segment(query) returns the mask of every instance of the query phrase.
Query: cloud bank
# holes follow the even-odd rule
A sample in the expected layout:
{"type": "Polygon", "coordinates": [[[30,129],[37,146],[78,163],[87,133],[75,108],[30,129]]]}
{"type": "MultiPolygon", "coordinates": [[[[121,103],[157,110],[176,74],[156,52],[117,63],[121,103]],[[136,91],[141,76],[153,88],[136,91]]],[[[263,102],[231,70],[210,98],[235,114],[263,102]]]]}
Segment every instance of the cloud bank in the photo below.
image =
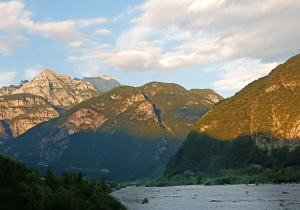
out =
{"type": "Polygon", "coordinates": [[[33,14],[25,8],[24,2],[12,1],[0,4],[0,30],[5,34],[0,36],[0,52],[7,56],[15,50],[26,46],[28,39],[25,34],[36,34],[51,40],[67,43],[68,52],[68,59],[75,64],[85,65],[92,72],[97,72],[101,66],[110,66],[125,72],[139,71],[144,72],[151,71],[164,72],[196,66],[201,70],[201,64],[211,64],[214,73],[218,75],[220,79],[212,84],[218,89],[239,89],[250,82],[269,73],[278,63],[284,61],[289,55],[297,53],[300,46],[299,38],[300,34],[300,2],[296,0],[244,0],[240,1],[226,0],[149,0],[111,20],[103,18],[76,20],[68,20],[57,22],[34,22],[31,18],[33,14]],[[110,21],[110,24],[115,24],[126,16],[131,18],[128,28],[119,33],[103,28],[93,31],[93,36],[88,37],[81,29],[92,25],[104,23],[110,21]],[[98,37],[108,37],[114,39],[113,43],[107,43],[98,37]],[[214,64],[222,62],[222,66],[214,64]]]}
{"type": "Polygon", "coordinates": [[[84,56],[74,56],[72,60],[81,60],[102,59],[104,64],[110,65],[127,72],[134,71],[163,71],[216,62],[222,62],[225,66],[218,66],[223,71],[216,71],[216,74],[220,74],[220,80],[215,82],[214,86],[219,89],[239,89],[254,80],[269,73],[278,63],[284,60],[286,55],[296,52],[299,42],[300,29],[299,25],[300,15],[300,2],[296,0],[283,1],[279,0],[267,1],[254,0],[250,1],[215,0],[150,0],[137,7],[141,15],[131,18],[132,27],[122,32],[116,41],[116,46],[108,51],[97,51],[93,50],[85,52],[84,56]]]}
{"type": "Polygon", "coordinates": [[[61,42],[76,42],[84,40],[84,34],[78,29],[90,26],[90,25],[99,24],[107,22],[107,19],[101,17],[92,19],[88,19],[68,20],[57,22],[34,22],[31,18],[33,13],[25,9],[25,4],[20,1],[9,1],[0,3],[0,31],[6,35],[0,36],[0,49],[3,55],[7,55],[11,54],[14,49],[24,47],[24,42],[29,40],[24,36],[32,34],[36,34],[48,39],[61,42]]]}

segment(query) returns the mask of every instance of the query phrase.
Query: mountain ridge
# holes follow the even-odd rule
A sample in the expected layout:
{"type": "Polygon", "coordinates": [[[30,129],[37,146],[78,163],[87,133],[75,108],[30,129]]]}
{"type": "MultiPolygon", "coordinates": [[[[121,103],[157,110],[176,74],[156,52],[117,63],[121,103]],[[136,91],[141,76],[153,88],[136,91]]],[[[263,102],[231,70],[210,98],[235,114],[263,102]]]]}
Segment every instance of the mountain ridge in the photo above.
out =
{"type": "Polygon", "coordinates": [[[188,171],[195,172],[199,171],[211,174],[221,173],[220,170],[248,169],[256,167],[263,168],[299,166],[300,162],[298,157],[300,149],[300,104],[300,53],[272,70],[268,75],[257,80],[249,84],[233,96],[217,104],[212,108],[198,120],[182,145],[177,151],[169,160],[163,174],[173,176],[177,174],[182,174],[188,171]]]}
{"type": "Polygon", "coordinates": [[[300,58],[300,54],[291,58],[285,63],[280,65],[270,72],[268,76],[259,79],[251,83],[236,94],[219,105],[213,108],[195,124],[193,131],[198,132],[204,132],[209,135],[216,138],[226,140],[230,140],[242,135],[252,135],[259,132],[269,134],[279,139],[300,139],[300,124],[298,112],[300,105],[300,76],[299,72],[300,58]],[[228,126],[233,124],[237,126],[228,126]],[[261,117],[266,115],[267,118],[261,117]],[[217,116],[222,116],[221,118],[217,116]]]}
{"type": "MultiPolygon", "coordinates": [[[[203,97],[198,97],[182,87],[175,84],[152,82],[139,87],[123,86],[117,87],[101,95],[87,100],[71,108],[57,118],[41,124],[18,137],[11,145],[7,151],[8,155],[18,158],[27,162],[32,166],[41,168],[50,167],[58,173],[64,170],[81,171],[92,176],[104,175],[112,179],[121,180],[134,180],[140,177],[155,176],[162,172],[164,166],[171,154],[175,152],[184,138],[198,118],[204,114],[213,104],[208,106],[202,103],[203,97]]],[[[217,98],[224,99],[217,94],[217,98]]]]}
{"type": "Polygon", "coordinates": [[[87,99],[100,94],[100,93],[92,84],[81,81],[71,79],[68,75],[64,75],[58,74],[53,71],[49,69],[45,69],[38,74],[33,80],[25,84],[19,89],[15,90],[12,94],[23,93],[29,93],[41,96],[48,100],[52,104],[57,107],[64,108],[62,109],[67,109],[87,99]]]}

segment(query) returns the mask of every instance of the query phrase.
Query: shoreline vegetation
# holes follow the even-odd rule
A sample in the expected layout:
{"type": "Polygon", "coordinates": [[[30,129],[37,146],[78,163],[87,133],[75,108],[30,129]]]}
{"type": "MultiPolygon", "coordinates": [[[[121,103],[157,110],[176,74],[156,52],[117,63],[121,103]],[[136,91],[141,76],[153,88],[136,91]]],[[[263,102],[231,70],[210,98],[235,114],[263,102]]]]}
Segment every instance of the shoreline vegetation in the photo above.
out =
{"type": "Polygon", "coordinates": [[[178,174],[172,177],[163,176],[155,180],[143,180],[132,182],[110,182],[110,186],[113,191],[122,189],[123,188],[135,186],[138,187],[142,186],[147,187],[169,187],[178,186],[197,185],[201,186],[224,185],[230,185],[253,184],[257,185],[266,184],[300,184],[300,166],[295,166],[284,168],[272,167],[274,168],[254,168],[257,166],[250,166],[242,170],[224,170],[219,172],[215,174],[206,174],[199,171],[195,173],[188,171],[183,174],[178,174]]]}
{"type": "MultiPolygon", "coordinates": [[[[0,154],[0,164],[2,167],[0,174],[0,209],[63,209],[125,209],[131,207],[115,195],[129,187],[131,189],[136,189],[133,187],[141,187],[146,193],[151,189],[162,189],[165,187],[181,187],[202,188],[207,186],[218,187],[217,189],[222,189],[226,186],[232,186],[244,184],[244,186],[259,186],[257,187],[275,185],[283,183],[300,183],[300,167],[298,166],[263,168],[253,164],[243,169],[227,170],[221,170],[215,173],[208,173],[187,171],[182,174],[177,174],[171,177],[163,176],[159,179],[153,180],[117,183],[112,181],[107,182],[104,177],[101,181],[91,180],[80,173],[79,174],[63,172],[61,176],[57,176],[49,169],[43,177],[38,172],[38,171],[28,167],[25,164],[0,154]]],[[[148,204],[153,201],[153,197],[143,196],[132,203],[139,205],[148,204]]],[[[292,205],[299,205],[298,201],[292,205]]]]}
{"type": "Polygon", "coordinates": [[[243,136],[229,142],[214,139],[202,134],[193,135],[192,132],[182,146],[171,158],[166,167],[163,175],[155,180],[142,180],[135,182],[126,182],[122,183],[117,187],[121,188],[127,185],[133,185],[153,187],[192,185],[213,185],[236,184],[268,184],[291,183],[300,183],[300,146],[295,147],[292,151],[288,145],[281,147],[269,149],[258,147],[250,136],[243,136]]]}
{"type": "Polygon", "coordinates": [[[190,171],[187,171],[183,174],[178,174],[174,176],[169,178],[165,176],[153,181],[146,182],[143,184],[147,187],[155,187],[171,186],[194,185],[206,185],[204,186],[213,185],[224,185],[247,184],[270,184],[293,183],[300,183],[300,166],[294,166],[283,168],[279,168],[275,166],[271,168],[265,168],[267,169],[259,168],[255,168],[255,166],[250,166],[246,168],[241,170],[224,170],[219,172],[215,174],[207,174],[199,172],[194,173],[190,171]]]}

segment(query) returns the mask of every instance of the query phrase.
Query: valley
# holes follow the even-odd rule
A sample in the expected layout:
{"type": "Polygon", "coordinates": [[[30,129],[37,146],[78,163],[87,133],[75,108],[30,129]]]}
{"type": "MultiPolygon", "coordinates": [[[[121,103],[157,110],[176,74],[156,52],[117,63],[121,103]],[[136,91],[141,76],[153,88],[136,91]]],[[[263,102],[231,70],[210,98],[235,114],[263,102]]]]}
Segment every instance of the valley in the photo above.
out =
{"type": "Polygon", "coordinates": [[[226,0],[191,0],[169,1],[149,0],[127,1],[38,1],[2,0],[0,6],[0,210],[83,210],[196,209],[280,209],[285,210],[300,209],[300,42],[300,1],[294,0],[246,0],[242,1],[226,0]]]}

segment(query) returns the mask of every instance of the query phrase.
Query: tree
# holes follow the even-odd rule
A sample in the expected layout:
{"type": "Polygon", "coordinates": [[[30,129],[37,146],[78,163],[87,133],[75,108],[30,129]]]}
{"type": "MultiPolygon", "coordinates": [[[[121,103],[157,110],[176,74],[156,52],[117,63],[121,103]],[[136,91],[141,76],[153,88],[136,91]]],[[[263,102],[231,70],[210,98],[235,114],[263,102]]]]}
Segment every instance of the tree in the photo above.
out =
{"type": "Polygon", "coordinates": [[[109,193],[109,188],[107,184],[106,179],[103,177],[100,183],[100,186],[101,192],[105,193],[109,193]]]}
{"type": "Polygon", "coordinates": [[[54,175],[51,169],[48,169],[44,177],[45,178],[45,182],[47,186],[51,188],[52,190],[55,189],[59,182],[58,178],[54,175]]]}

